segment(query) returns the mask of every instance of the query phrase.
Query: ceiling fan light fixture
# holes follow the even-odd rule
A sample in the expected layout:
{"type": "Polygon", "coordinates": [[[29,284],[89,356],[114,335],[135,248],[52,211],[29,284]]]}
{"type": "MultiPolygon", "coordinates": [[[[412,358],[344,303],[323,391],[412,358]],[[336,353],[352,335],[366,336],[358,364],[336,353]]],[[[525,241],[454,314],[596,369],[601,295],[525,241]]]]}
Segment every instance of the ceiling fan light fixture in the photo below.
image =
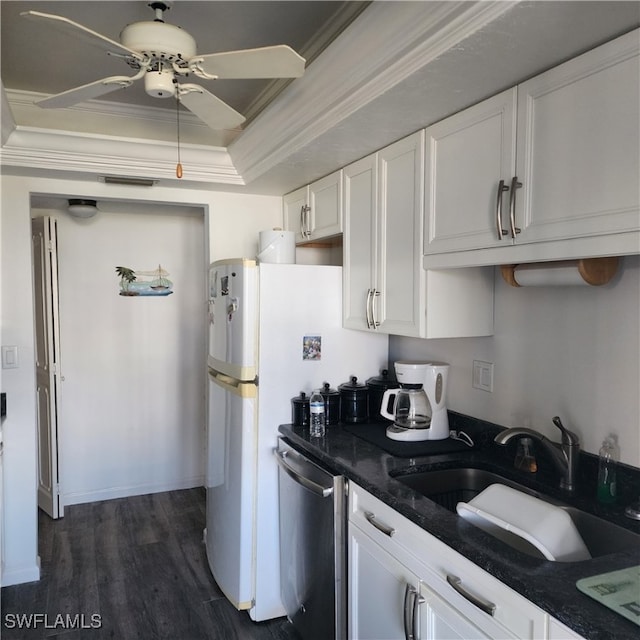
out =
{"type": "Polygon", "coordinates": [[[161,98],[167,98],[175,96],[176,90],[176,84],[174,81],[174,74],[172,70],[162,68],[157,71],[149,71],[144,75],[145,92],[152,97],[161,98]]]}
{"type": "Polygon", "coordinates": [[[96,200],[84,199],[68,199],[68,211],[71,216],[78,218],[89,218],[94,216],[98,211],[96,200]]]}

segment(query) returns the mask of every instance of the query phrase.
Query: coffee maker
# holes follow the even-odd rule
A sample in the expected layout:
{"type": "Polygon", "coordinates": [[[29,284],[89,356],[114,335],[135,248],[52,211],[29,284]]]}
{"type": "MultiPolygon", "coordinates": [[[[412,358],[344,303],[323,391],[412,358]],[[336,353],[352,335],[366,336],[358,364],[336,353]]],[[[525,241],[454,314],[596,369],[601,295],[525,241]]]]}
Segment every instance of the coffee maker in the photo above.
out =
{"type": "Polygon", "coordinates": [[[393,440],[406,441],[442,440],[449,437],[449,427],[447,409],[445,403],[449,364],[440,362],[429,363],[405,361],[395,361],[394,366],[400,389],[388,389],[384,395],[380,414],[394,422],[386,430],[386,436],[393,440]]]}

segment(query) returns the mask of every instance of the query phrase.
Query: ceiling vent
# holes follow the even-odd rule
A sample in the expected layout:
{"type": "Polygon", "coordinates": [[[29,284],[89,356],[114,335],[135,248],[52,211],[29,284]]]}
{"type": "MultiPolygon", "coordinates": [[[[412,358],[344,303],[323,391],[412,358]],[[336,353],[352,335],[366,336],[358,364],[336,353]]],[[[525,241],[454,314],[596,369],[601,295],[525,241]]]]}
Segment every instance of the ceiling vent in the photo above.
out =
{"type": "Polygon", "coordinates": [[[98,180],[107,184],[121,185],[150,187],[158,183],[160,180],[149,178],[133,177],[111,176],[100,176],[98,180]]]}

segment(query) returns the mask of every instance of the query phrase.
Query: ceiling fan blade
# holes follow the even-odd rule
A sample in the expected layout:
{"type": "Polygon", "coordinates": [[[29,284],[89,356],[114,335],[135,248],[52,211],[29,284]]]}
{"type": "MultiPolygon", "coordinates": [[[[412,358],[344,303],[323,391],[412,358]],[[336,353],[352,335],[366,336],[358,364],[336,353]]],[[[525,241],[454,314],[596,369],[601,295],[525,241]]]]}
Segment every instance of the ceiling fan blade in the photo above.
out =
{"type": "Polygon", "coordinates": [[[240,125],[245,121],[245,117],[217,97],[198,85],[188,83],[179,85],[180,101],[201,120],[210,127],[215,130],[232,129],[240,125]]]}
{"type": "Polygon", "coordinates": [[[43,108],[62,108],[71,106],[131,85],[136,76],[132,78],[125,76],[112,76],[83,85],[52,96],[36,102],[37,105],[43,108]]]}
{"type": "Polygon", "coordinates": [[[141,60],[145,59],[141,54],[91,29],[64,17],[32,10],[21,12],[22,16],[48,25],[70,35],[81,39],[91,45],[96,46],[106,51],[141,60]]]}
{"type": "Polygon", "coordinates": [[[303,76],[306,60],[287,45],[277,45],[252,49],[231,51],[198,56],[190,61],[196,63],[196,68],[200,67],[206,74],[216,76],[223,79],[293,78],[303,76]]]}

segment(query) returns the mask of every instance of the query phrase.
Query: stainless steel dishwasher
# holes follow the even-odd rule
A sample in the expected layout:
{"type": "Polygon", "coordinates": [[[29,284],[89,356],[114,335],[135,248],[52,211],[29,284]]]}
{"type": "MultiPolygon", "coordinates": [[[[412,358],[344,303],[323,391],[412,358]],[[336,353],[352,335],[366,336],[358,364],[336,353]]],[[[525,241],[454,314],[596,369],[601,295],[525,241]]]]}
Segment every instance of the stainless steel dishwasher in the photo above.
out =
{"type": "Polygon", "coordinates": [[[287,616],[304,640],[327,640],[334,638],[341,640],[346,637],[346,575],[344,563],[346,518],[345,482],[342,476],[330,473],[291,447],[284,438],[278,438],[278,448],[274,452],[279,465],[279,497],[281,596],[287,616]]]}

